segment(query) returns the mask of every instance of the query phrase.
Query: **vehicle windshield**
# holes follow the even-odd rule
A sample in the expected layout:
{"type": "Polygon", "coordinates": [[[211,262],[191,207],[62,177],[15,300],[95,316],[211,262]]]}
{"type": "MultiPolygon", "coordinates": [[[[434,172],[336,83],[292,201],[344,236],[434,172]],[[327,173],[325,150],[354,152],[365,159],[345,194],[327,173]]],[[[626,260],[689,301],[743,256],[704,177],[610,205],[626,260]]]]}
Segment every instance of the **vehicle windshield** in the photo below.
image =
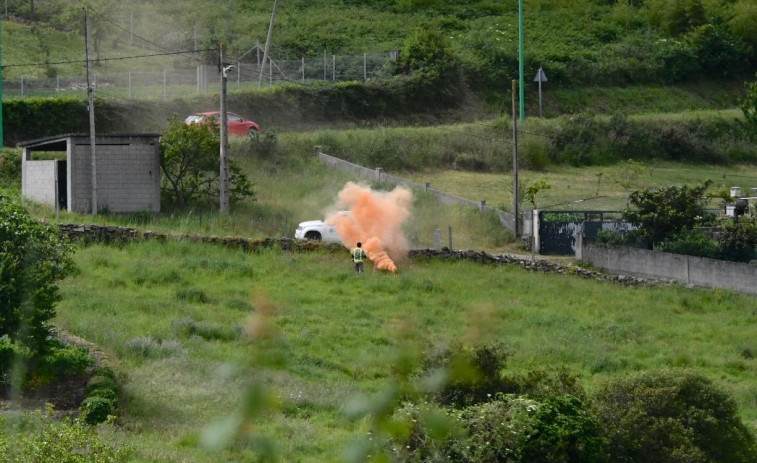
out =
{"type": "Polygon", "coordinates": [[[197,123],[202,121],[203,120],[203,116],[199,115],[189,115],[185,120],[186,123],[197,123]]]}

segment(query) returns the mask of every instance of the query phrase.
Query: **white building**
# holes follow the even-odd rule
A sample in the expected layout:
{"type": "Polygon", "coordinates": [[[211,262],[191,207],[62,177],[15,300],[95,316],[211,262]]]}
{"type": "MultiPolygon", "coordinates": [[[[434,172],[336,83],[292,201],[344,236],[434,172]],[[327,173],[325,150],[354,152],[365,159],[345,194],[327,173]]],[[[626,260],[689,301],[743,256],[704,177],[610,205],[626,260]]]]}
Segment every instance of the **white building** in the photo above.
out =
{"type": "Polygon", "coordinates": [[[159,134],[144,133],[140,134],[106,134],[95,136],[95,154],[96,188],[93,190],[90,138],[89,134],[69,134],[18,143],[23,148],[22,161],[22,197],[55,207],[56,200],[62,210],[87,213],[92,211],[93,192],[97,203],[97,210],[112,212],[160,211],[160,163],[159,134]]]}

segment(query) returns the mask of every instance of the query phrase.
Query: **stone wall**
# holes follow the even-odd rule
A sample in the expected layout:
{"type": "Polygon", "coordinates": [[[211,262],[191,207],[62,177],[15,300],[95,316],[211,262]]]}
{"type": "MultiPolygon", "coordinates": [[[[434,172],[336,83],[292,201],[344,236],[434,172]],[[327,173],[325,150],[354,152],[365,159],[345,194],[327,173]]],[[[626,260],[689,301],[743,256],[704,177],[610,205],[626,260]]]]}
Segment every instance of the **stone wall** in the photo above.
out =
{"type": "MultiPolygon", "coordinates": [[[[83,243],[124,243],[154,239],[162,241],[175,240],[184,240],[192,242],[219,245],[251,252],[258,250],[274,248],[294,252],[308,252],[315,251],[350,254],[342,244],[299,240],[291,238],[272,238],[252,239],[246,238],[175,234],[150,231],[142,231],[132,228],[91,225],[59,224],[62,232],[76,242],[83,243]]],[[[541,259],[532,260],[507,254],[497,255],[479,251],[450,250],[446,246],[440,250],[428,249],[415,249],[408,252],[408,259],[419,260],[428,259],[457,261],[462,260],[491,265],[517,265],[525,270],[578,276],[599,281],[609,281],[625,285],[655,285],[660,283],[643,278],[601,273],[570,264],[563,264],[541,259]]]]}

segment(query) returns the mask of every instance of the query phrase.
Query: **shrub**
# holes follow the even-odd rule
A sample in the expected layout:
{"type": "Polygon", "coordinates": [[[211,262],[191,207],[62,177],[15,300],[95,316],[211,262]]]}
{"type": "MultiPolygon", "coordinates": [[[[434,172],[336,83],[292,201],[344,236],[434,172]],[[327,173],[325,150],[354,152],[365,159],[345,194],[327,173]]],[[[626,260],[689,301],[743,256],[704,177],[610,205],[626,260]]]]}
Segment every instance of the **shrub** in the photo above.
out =
{"type": "Polygon", "coordinates": [[[658,249],[666,252],[694,256],[717,259],[719,254],[717,243],[711,238],[705,234],[693,232],[667,239],[658,245],[658,249]]]}
{"type": "Polygon", "coordinates": [[[496,400],[470,407],[464,411],[463,418],[469,431],[469,439],[457,447],[455,452],[463,456],[463,461],[481,463],[518,462],[523,461],[525,447],[528,441],[536,432],[535,418],[540,406],[539,402],[518,396],[498,396],[496,400]]]}
{"type": "Polygon", "coordinates": [[[717,463],[744,463],[757,461],[755,438],[739,418],[735,402],[708,379],[693,372],[665,370],[645,373],[606,384],[596,397],[598,415],[603,423],[608,440],[610,461],[648,461],[658,463],[700,462],[717,463]]]}
{"type": "Polygon", "coordinates": [[[232,341],[238,339],[241,334],[240,327],[226,327],[222,325],[202,321],[198,322],[191,318],[185,318],[174,321],[173,326],[174,331],[183,336],[189,337],[192,336],[198,336],[206,340],[211,340],[232,341]]]}
{"type": "Polygon", "coordinates": [[[461,462],[458,448],[463,446],[460,442],[464,439],[463,430],[464,426],[463,421],[446,409],[427,403],[404,403],[394,414],[392,418],[393,427],[399,431],[395,433],[394,438],[390,443],[390,451],[398,462],[461,462]],[[438,419],[441,415],[445,419],[438,419]]]}
{"type": "Polygon", "coordinates": [[[422,368],[427,372],[442,368],[449,373],[449,380],[440,390],[432,394],[432,399],[441,404],[454,406],[459,408],[488,401],[495,393],[513,392],[515,385],[502,378],[501,373],[507,358],[512,354],[501,342],[467,347],[456,345],[433,352],[427,353],[422,360],[422,368]]]}
{"type": "Polygon", "coordinates": [[[56,341],[46,354],[36,362],[34,373],[38,378],[44,378],[47,382],[66,375],[83,375],[88,367],[92,364],[93,360],[91,356],[84,347],[64,345],[56,341]]]}
{"type": "Polygon", "coordinates": [[[703,185],[692,187],[686,185],[682,187],[672,186],[656,189],[647,189],[631,192],[630,199],[631,206],[623,212],[623,219],[641,228],[628,233],[631,235],[642,236],[649,239],[652,244],[656,244],[685,231],[691,230],[700,218],[704,216],[704,210],[705,192],[711,182],[707,181],[703,185]]]}
{"type": "Polygon", "coordinates": [[[107,420],[109,415],[113,415],[116,408],[116,402],[113,398],[96,395],[85,398],[80,407],[80,417],[88,424],[95,424],[103,422],[107,420]]]}
{"type": "Polygon", "coordinates": [[[11,340],[28,347],[35,354],[43,354],[50,344],[51,332],[49,322],[55,315],[54,305],[59,299],[57,282],[70,273],[74,267],[70,256],[72,248],[57,229],[45,226],[35,221],[25,209],[11,201],[8,197],[0,194],[0,336],[6,335],[11,340]]]}
{"type": "Polygon", "coordinates": [[[156,339],[150,336],[133,338],[125,343],[125,349],[127,353],[138,359],[152,359],[165,358],[183,355],[185,351],[177,341],[173,340],[168,340],[156,339]]]}
{"type": "Polygon", "coordinates": [[[534,433],[528,438],[523,447],[523,461],[530,463],[564,463],[575,462],[590,463],[599,461],[604,451],[602,428],[598,419],[589,411],[581,400],[571,395],[560,395],[548,399],[540,404],[535,413],[533,421],[534,433]]]}
{"type": "Polygon", "coordinates": [[[4,185],[8,187],[14,186],[17,187],[20,185],[21,177],[21,150],[7,149],[2,149],[2,157],[0,160],[0,182],[4,185]]]}
{"type": "Polygon", "coordinates": [[[115,415],[118,405],[118,387],[113,369],[106,366],[102,366],[94,369],[86,390],[86,396],[80,407],[80,416],[87,424],[94,424],[103,422],[107,420],[109,416],[115,415]]]}
{"type": "Polygon", "coordinates": [[[757,226],[750,223],[725,223],[717,239],[717,257],[721,259],[740,262],[748,262],[754,258],[757,247],[757,226]]]}
{"type": "Polygon", "coordinates": [[[134,449],[129,446],[115,447],[102,440],[97,430],[76,419],[57,420],[51,406],[44,412],[33,412],[27,421],[33,423],[35,432],[26,433],[15,441],[13,446],[1,445],[4,431],[0,430],[0,459],[5,462],[12,463],[125,463],[131,460],[134,454],[134,449]]]}

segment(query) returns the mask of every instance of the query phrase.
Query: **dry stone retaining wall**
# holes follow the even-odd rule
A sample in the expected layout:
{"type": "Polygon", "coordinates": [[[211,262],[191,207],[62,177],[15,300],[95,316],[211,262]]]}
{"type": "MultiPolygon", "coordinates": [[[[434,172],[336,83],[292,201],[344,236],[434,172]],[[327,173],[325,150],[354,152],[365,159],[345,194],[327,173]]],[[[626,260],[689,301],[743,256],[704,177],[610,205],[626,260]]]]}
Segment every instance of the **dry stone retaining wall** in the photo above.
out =
{"type": "MultiPolygon", "coordinates": [[[[247,239],[249,238],[173,234],[122,227],[91,225],[60,224],[61,231],[75,241],[86,243],[122,243],[154,239],[162,241],[173,240],[184,240],[200,243],[221,245],[231,248],[241,249],[247,252],[263,249],[275,248],[295,252],[319,251],[338,252],[346,252],[342,244],[314,242],[283,237],[279,238],[247,239]]],[[[408,252],[409,259],[463,260],[494,265],[516,265],[526,270],[579,276],[600,281],[610,281],[625,285],[660,284],[652,280],[632,276],[604,274],[570,264],[564,264],[542,259],[533,260],[508,254],[496,255],[480,251],[462,250],[454,250],[444,247],[440,250],[428,249],[415,249],[408,252]]]]}

